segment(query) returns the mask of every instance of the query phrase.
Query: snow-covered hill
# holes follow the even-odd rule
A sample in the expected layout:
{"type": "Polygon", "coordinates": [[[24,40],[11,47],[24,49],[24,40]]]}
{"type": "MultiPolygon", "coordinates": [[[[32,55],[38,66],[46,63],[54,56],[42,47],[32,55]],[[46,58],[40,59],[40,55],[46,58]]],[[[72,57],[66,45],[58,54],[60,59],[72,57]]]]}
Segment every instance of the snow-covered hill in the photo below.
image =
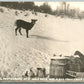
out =
{"type": "Polygon", "coordinates": [[[3,7],[0,7],[1,8],[5,11],[4,12],[0,12],[0,71],[3,76],[6,76],[8,74],[7,76],[17,77],[19,77],[23,75],[21,74],[25,72],[23,71],[30,69],[31,67],[35,68],[39,67],[43,67],[47,69],[48,72],[49,70],[50,58],[55,54],[71,55],[77,50],[81,51],[82,53],[84,50],[84,20],[80,20],[82,21],[75,19],[63,18],[57,17],[50,15],[47,16],[49,17],[45,17],[45,14],[39,13],[38,12],[37,16],[31,13],[31,11],[23,11],[17,10],[17,11],[19,14],[17,15],[15,14],[16,10],[12,9],[8,9],[3,7]],[[15,21],[18,19],[22,19],[29,22],[32,20],[30,19],[36,19],[38,20],[34,27],[33,28],[29,33],[29,38],[26,38],[26,34],[25,30],[22,29],[23,36],[22,34],[22,36],[18,33],[17,37],[16,35],[15,37],[15,30],[16,26],[15,25],[15,21]],[[27,14],[27,16],[24,15],[27,14]]]}

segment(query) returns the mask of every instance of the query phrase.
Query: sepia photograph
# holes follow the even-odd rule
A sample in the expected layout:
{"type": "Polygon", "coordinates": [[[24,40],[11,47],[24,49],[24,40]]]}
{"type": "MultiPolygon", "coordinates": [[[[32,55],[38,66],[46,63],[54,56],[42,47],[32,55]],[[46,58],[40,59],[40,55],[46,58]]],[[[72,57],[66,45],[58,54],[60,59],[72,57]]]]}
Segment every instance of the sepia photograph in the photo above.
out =
{"type": "Polygon", "coordinates": [[[0,82],[84,82],[84,2],[80,2],[74,1],[76,2],[58,1],[39,1],[41,2],[35,1],[13,1],[15,2],[9,1],[0,1],[0,82]]]}

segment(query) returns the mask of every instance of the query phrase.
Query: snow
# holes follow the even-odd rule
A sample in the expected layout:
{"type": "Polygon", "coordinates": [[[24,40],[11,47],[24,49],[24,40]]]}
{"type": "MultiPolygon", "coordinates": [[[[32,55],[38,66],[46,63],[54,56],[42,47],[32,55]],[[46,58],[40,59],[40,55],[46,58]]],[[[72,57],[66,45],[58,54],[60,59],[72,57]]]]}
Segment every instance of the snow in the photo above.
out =
{"type": "Polygon", "coordinates": [[[37,16],[31,13],[31,11],[22,11],[22,14],[20,10],[17,10],[20,15],[16,16],[15,13],[16,10],[12,9],[7,10],[9,9],[2,7],[0,8],[3,8],[4,12],[0,12],[0,65],[0,73],[4,74],[4,72],[7,72],[8,75],[6,76],[17,77],[21,77],[25,70],[29,70],[32,66],[33,68],[42,67],[47,69],[47,72],[49,72],[50,60],[50,59],[53,55],[54,54],[58,55],[60,54],[68,56],[74,54],[75,51],[78,50],[82,52],[84,52],[84,20],[73,19],[56,17],[51,15],[48,15],[48,17],[45,17],[45,14],[39,13],[38,12],[37,16]],[[15,30],[16,26],[15,25],[15,21],[18,19],[22,19],[26,21],[31,22],[31,19],[36,19],[38,20],[35,25],[31,31],[29,31],[29,38],[26,38],[26,33],[24,29],[22,29],[23,36],[22,34],[22,36],[18,33],[17,37],[16,35],[15,37],[15,30]],[[28,14],[28,16],[23,16],[26,14],[28,14]]]}

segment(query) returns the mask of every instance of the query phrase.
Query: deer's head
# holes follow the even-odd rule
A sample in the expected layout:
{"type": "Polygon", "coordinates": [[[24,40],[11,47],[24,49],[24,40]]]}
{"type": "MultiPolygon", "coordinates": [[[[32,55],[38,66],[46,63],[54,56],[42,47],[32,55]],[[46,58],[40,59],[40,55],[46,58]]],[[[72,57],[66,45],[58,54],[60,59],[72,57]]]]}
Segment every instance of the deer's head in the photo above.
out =
{"type": "Polygon", "coordinates": [[[36,19],[31,19],[32,23],[35,24],[35,22],[38,20],[36,19]]]}

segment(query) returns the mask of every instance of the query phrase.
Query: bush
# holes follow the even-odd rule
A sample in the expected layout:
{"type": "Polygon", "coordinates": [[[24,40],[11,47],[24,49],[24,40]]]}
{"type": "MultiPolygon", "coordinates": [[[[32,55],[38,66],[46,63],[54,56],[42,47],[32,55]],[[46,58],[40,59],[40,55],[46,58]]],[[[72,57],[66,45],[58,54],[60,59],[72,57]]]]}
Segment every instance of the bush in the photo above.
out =
{"type": "Polygon", "coordinates": [[[45,13],[45,17],[48,17],[47,13],[46,15],[45,13]]]}
{"type": "Polygon", "coordinates": [[[18,16],[18,12],[16,11],[15,10],[15,15],[18,16]]]}
{"type": "Polygon", "coordinates": [[[3,12],[5,11],[1,8],[0,7],[0,12],[4,13],[3,12]]]}
{"type": "Polygon", "coordinates": [[[3,76],[5,79],[8,75],[8,72],[7,71],[3,71],[3,76]]]}

